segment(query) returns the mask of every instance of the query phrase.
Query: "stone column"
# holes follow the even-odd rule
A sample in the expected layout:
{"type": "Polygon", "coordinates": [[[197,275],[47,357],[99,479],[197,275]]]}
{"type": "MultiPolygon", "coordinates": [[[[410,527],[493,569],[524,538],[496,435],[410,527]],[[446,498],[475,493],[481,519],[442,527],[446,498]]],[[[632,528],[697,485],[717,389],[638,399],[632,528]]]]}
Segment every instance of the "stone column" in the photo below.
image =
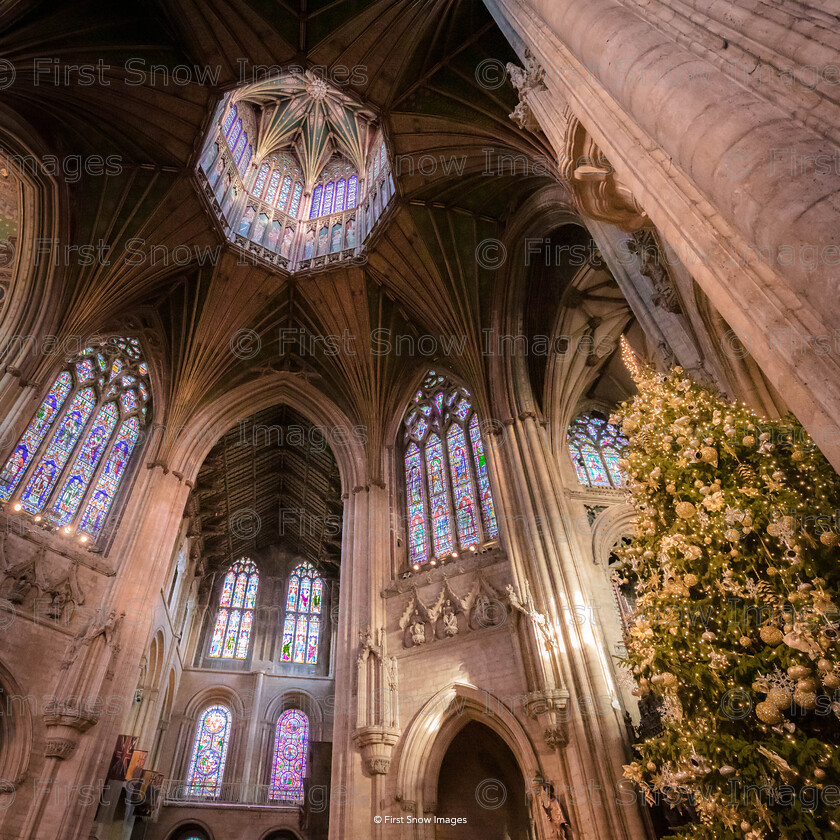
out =
{"type": "Polygon", "coordinates": [[[71,840],[87,838],[96,808],[96,797],[107,772],[114,744],[130,713],[145,645],[154,620],[157,596],[164,581],[190,488],[186,482],[160,465],[143,465],[110,555],[120,560],[104,619],[89,628],[77,647],[90,649],[91,656],[76,656],[71,648],[66,673],[60,677],[56,708],[47,710],[44,722],[58,734],[47,747],[50,759],[41,787],[48,792],[36,799],[20,838],[30,840],[47,836],[71,840]],[[71,735],[61,714],[67,703],[60,690],[67,685],[83,695],[107,695],[106,713],[86,725],[86,734],[78,730],[71,735]],[[106,714],[117,707],[122,713],[106,714]],[[93,795],[82,795],[82,791],[93,791],[93,795]]]}
{"type": "Polygon", "coordinates": [[[485,0],[493,16],[522,57],[527,48],[543,69],[545,90],[527,91],[527,103],[559,156],[567,150],[570,121],[580,122],[609,164],[605,174],[588,164],[581,178],[601,178],[613,173],[671,246],[717,308],[747,344],[768,379],[792,407],[836,468],[840,468],[840,360],[837,353],[802,352],[803,344],[820,336],[833,340],[835,324],[840,323],[840,302],[834,292],[836,267],[840,262],[840,215],[837,210],[840,175],[834,168],[816,178],[813,161],[833,159],[833,145],[815,130],[698,54],[685,43],[650,23],[638,4],[605,0],[485,0]]]}
{"type": "Polygon", "coordinates": [[[489,440],[488,452],[505,514],[506,543],[515,581],[510,594],[512,607],[523,615],[538,652],[535,662],[525,662],[530,687],[524,711],[539,724],[546,747],[555,753],[555,761],[546,765],[556,789],[581,793],[563,801],[574,835],[607,840],[628,840],[649,836],[638,805],[618,805],[627,745],[623,721],[612,703],[615,693],[600,636],[586,612],[587,582],[579,567],[582,561],[571,544],[571,521],[544,428],[529,411],[508,422],[503,433],[489,440]]]}

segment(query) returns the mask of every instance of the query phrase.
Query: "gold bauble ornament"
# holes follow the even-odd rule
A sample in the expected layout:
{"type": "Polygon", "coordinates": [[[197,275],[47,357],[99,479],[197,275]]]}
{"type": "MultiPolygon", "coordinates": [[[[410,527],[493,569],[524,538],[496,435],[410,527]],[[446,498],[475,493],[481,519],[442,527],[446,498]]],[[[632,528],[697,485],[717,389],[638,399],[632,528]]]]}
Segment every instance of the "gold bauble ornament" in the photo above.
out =
{"type": "Polygon", "coordinates": [[[818,670],[826,672],[832,671],[834,667],[833,661],[823,657],[818,660],[817,665],[818,670]]]}
{"type": "Polygon", "coordinates": [[[796,689],[801,691],[812,692],[817,690],[817,681],[812,677],[806,677],[798,681],[796,685],[796,689]]]}
{"type": "Polygon", "coordinates": [[[820,768],[816,768],[814,771],[814,777],[818,780],[822,780],[826,778],[826,771],[820,768]]]}
{"type": "Polygon", "coordinates": [[[750,830],[751,828],[751,824],[745,820],[741,822],[740,826],[741,830],[746,832],[750,830]]]}
{"type": "Polygon", "coordinates": [[[722,776],[727,777],[732,776],[736,772],[735,768],[729,765],[723,765],[719,768],[719,772],[722,776]]]}
{"type": "Polygon", "coordinates": [[[741,534],[738,530],[731,528],[726,530],[725,530],[723,534],[724,538],[731,542],[736,542],[740,540],[741,534]]]}
{"type": "Polygon", "coordinates": [[[834,673],[829,673],[822,678],[823,684],[827,689],[834,690],[840,687],[840,676],[834,673]]]}
{"type": "Polygon", "coordinates": [[[797,681],[806,677],[810,674],[810,670],[807,666],[801,665],[795,665],[788,667],[787,672],[788,676],[797,681]]]}
{"type": "Polygon", "coordinates": [[[781,722],[783,718],[779,711],[778,707],[768,701],[762,701],[756,705],[755,710],[757,716],[762,722],[775,725],[781,722]]]}
{"type": "Polygon", "coordinates": [[[752,643],[752,639],[745,635],[740,637],[739,642],[740,645],[745,648],[750,647],[752,643]]]}
{"type": "Polygon", "coordinates": [[[755,445],[756,440],[753,435],[746,435],[742,440],[742,444],[745,446],[751,446],[755,445]]]}
{"type": "Polygon", "coordinates": [[[791,694],[785,690],[776,688],[769,691],[766,699],[780,710],[784,710],[790,707],[792,700],[791,694]]]}
{"type": "Polygon", "coordinates": [[[796,704],[805,709],[810,710],[814,709],[816,706],[817,696],[815,692],[801,690],[797,688],[794,692],[793,699],[796,704]]]}
{"type": "Polygon", "coordinates": [[[820,542],[824,545],[830,547],[837,546],[840,542],[840,536],[832,531],[824,531],[820,536],[820,542]]]}
{"type": "Polygon", "coordinates": [[[718,454],[716,448],[709,446],[704,446],[699,450],[700,460],[703,462],[712,464],[713,466],[717,466],[718,462],[718,454]]]}
{"type": "Polygon", "coordinates": [[[791,455],[792,460],[798,462],[805,460],[805,453],[800,450],[794,450],[791,455]]]}
{"type": "Polygon", "coordinates": [[[775,567],[771,566],[767,568],[767,574],[771,576],[775,576],[780,571],[775,567]]]}
{"type": "Polygon", "coordinates": [[[763,626],[760,631],[760,638],[767,644],[773,646],[779,645],[783,640],[783,634],[779,628],[770,626],[763,626]]]}
{"type": "Polygon", "coordinates": [[[695,515],[696,509],[694,505],[691,502],[683,501],[677,503],[675,507],[675,511],[680,518],[689,519],[695,515]]]}
{"type": "Polygon", "coordinates": [[[691,587],[695,586],[698,582],[698,578],[694,573],[689,573],[684,576],[684,582],[686,586],[691,587]]]}
{"type": "Polygon", "coordinates": [[[772,522],[767,525],[766,530],[767,534],[773,537],[778,537],[781,533],[779,526],[775,523],[772,522]]]}

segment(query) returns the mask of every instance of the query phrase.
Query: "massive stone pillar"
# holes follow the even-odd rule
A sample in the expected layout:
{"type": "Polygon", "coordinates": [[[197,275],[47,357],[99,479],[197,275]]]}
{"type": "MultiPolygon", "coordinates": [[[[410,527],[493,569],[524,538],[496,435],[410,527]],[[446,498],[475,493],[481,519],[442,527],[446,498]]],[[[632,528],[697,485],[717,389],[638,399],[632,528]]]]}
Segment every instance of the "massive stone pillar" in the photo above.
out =
{"type": "Polygon", "coordinates": [[[345,501],[340,601],[336,648],[335,715],[333,742],[329,840],[342,840],[347,837],[375,837],[381,831],[372,818],[379,813],[382,796],[382,778],[389,770],[391,752],[400,735],[396,715],[396,681],[395,666],[384,647],[385,611],[379,591],[387,576],[390,523],[387,492],[382,483],[373,482],[352,488],[345,501]],[[382,704],[381,699],[391,697],[393,702],[382,704]]]}
{"type": "Polygon", "coordinates": [[[41,778],[34,780],[37,793],[21,833],[22,840],[50,837],[75,840],[88,837],[116,738],[131,707],[141,661],[151,626],[156,619],[153,606],[163,585],[190,488],[183,479],[159,465],[143,466],[110,555],[120,560],[113,587],[100,606],[97,619],[89,623],[71,643],[58,675],[54,702],[43,710],[47,733],[47,762],[41,778]],[[102,714],[84,715],[78,710],[102,709],[102,714]]]}
{"type": "Polygon", "coordinates": [[[612,199],[620,225],[642,224],[646,215],[749,349],[774,387],[779,391],[836,466],[840,469],[840,374],[834,329],[840,321],[835,275],[840,258],[839,174],[830,135],[837,132],[836,105],[826,75],[839,58],[837,38],[817,10],[801,6],[774,14],[764,5],[760,16],[729,2],[697,14],[693,2],[640,4],[629,0],[486,0],[493,15],[524,61],[527,49],[541,69],[541,82],[520,92],[568,170],[583,212],[599,212],[599,199],[612,199]],[[802,78],[802,56],[814,55],[819,84],[809,87],[793,81],[782,94],[780,84],[759,84],[737,63],[752,54],[758,68],[802,78]],[[597,160],[562,160],[580,146],[572,140],[579,123],[600,152],[597,160]],[[736,61],[727,60],[731,41],[736,61]]]}
{"type": "Polygon", "coordinates": [[[544,426],[527,410],[505,424],[504,431],[492,438],[489,450],[505,515],[508,551],[515,582],[509,593],[512,607],[523,615],[529,651],[524,663],[529,684],[525,712],[539,724],[546,745],[556,753],[556,760],[546,768],[552,777],[546,780],[558,792],[574,835],[613,840],[648,837],[647,824],[621,769],[629,750],[625,729],[597,616],[589,609],[587,576],[581,571],[586,560],[579,555],[569,528],[574,527],[544,426]]]}

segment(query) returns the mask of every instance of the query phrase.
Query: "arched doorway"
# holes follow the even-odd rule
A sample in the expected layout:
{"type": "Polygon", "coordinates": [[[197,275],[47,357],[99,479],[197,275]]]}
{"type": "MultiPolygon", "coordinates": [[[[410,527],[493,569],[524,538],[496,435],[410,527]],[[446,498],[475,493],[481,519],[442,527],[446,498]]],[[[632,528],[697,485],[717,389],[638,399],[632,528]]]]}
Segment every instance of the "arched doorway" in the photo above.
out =
{"type": "Polygon", "coordinates": [[[514,755],[503,739],[487,726],[471,720],[452,740],[443,759],[438,778],[436,816],[453,822],[438,822],[435,827],[435,840],[529,840],[529,821],[525,781],[514,755]],[[455,823],[457,818],[466,819],[466,823],[455,823]]]}

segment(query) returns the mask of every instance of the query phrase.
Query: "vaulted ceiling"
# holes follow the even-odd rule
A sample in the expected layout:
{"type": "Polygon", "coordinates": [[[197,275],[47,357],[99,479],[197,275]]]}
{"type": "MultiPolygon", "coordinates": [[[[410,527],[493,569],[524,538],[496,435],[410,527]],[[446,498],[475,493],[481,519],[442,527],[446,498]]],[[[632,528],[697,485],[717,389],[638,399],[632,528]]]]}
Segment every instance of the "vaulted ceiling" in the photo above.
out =
{"type": "MultiPolygon", "coordinates": [[[[509,117],[519,100],[509,81],[480,83],[482,66],[501,67],[518,59],[480,0],[141,0],[137,2],[17,0],[0,11],[0,54],[15,67],[15,81],[2,92],[1,111],[26,121],[31,128],[24,142],[39,155],[115,157],[107,173],[58,178],[59,247],[96,243],[103,257],[88,264],[63,251],[55,261],[49,330],[59,336],[104,330],[130,316],[150,329],[150,356],[157,358],[166,423],[179,427],[224,390],[271,370],[292,370],[307,376],[354,421],[368,427],[371,476],[378,472],[386,418],[399,411],[405,372],[442,358],[469,383],[480,404],[488,391],[481,330],[487,327],[496,273],[475,257],[482,241],[502,237],[510,217],[537,189],[558,183],[550,172],[554,154],[543,137],[520,129],[509,117]],[[315,71],[336,82],[380,120],[395,163],[396,197],[369,241],[365,263],[294,278],[262,265],[244,264],[213,226],[193,181],[196,154],[223,94],[290,65],[315,71]],[[455,337],[458,352],[401,356],[372,352],[377,328],[399,336],[455,337]],[[354,352],[337,355],[277,346],[280,328],[355,336],[354,352]],[[241,330],[254,331],[259,347],[252,355],[231,352],[231,337],[241,330]]],[[[31,376],[43,374],[51,360],[32,360],[31,376]]],[[[301,487],[275,492],[308,495],[301,487]]]]}
{"type": "Polygon", "coordinates": [[[257,549],[277,544],[310,561],[323,571],[339,564],[343,506],[338,468],[331,451],[327,431],[317,427],[287,406],[277,406],[251,416],[223,435],[204,461],[194,488],[199,526],[194,529],[193,536],[200,538],[202,555],[213,569],[257,549]]]}

